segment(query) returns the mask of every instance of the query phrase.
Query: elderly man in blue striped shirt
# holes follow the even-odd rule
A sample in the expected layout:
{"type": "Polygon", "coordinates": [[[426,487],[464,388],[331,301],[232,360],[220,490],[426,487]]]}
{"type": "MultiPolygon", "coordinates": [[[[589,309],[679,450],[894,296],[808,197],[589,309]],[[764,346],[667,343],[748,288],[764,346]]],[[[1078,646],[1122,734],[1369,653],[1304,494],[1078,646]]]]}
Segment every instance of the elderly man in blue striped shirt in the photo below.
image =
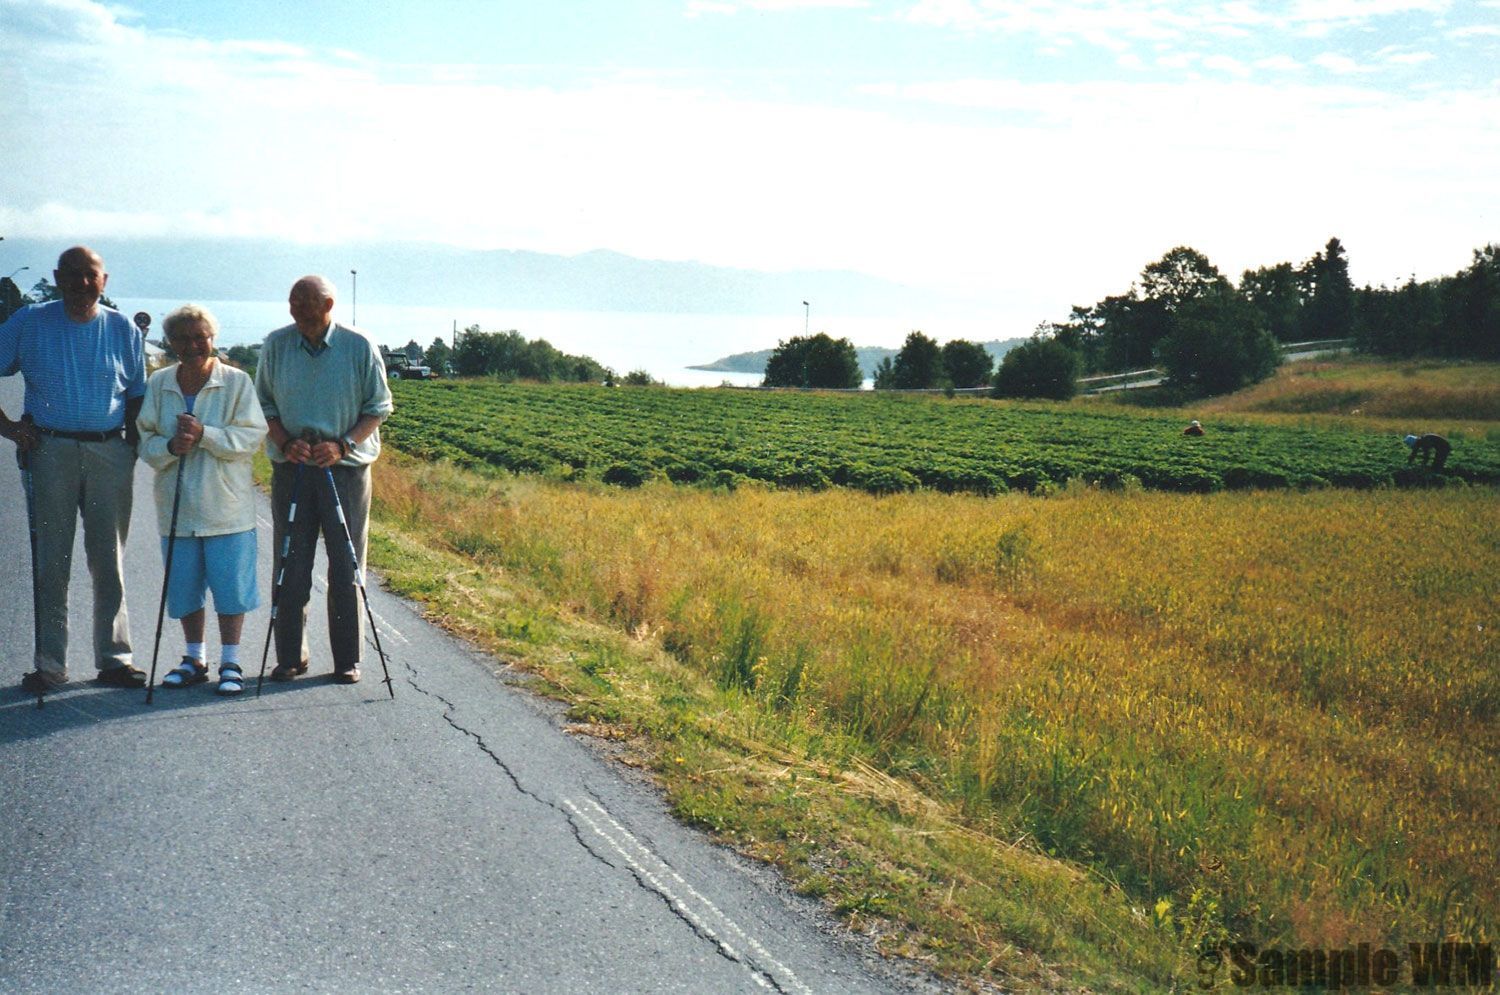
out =
{"type": "Polygon", "coordinates": [[[129,527],[137,439],[135,422],[145,391],[143,336],[122,314],[99,303],[108,278],[102,258],[88,247],[76,246],[60,255],[54,277],[61,299],[20,309],[0,329],[0,375],[22,374],[25,382],[24,415],[13,421],[0,412],[0,433],[17,445],[33,528],[34,671],[23,676],[22,687],[37,695],[67,683],[68,589],[77,520],[82,516],[86,557],[93,588],[93,648],[98,682],[113,687],[143,687],[145,674],[133,666],[121,558],[129,527]]]}
{"type": "Polygon", "coordinates": [[[365,564],[367,523],[371,497],[370,466],[381,452],[379,426],[394,408],[378,346],[362,332],[332,320],[336,291],[324,276],[305,276],[292,285],[288,302],[293,324],[269,333],[259,357],[255,385],[268,427],[266,450],[273,464],[272,493],[275,550],[288,549],[276,602],[274,632],[277,660],[272,679],[286,682],[306,672],[310,662],[305,627],[315,549],[319,533],[323,536],[329,565],[327,599],[330,641],[335,680],[351,684],[360,680],[362,625],[354,570],[335,504],[341,502],[361,574],[365,564]],[[295,495],[298,505],[297,520],[288,527],[288,512],[295,495]],[[337,498],[326,489],[329,478],[337,490],[337,498]]]}

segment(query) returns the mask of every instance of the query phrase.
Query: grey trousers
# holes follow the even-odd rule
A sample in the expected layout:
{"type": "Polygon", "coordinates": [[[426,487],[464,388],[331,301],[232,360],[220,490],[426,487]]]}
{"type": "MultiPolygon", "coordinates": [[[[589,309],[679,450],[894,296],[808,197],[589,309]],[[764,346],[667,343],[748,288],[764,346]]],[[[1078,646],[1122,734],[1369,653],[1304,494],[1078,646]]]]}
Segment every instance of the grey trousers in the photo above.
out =
{"type": "MultiPolygon", "coordinates": [[[[272,474],[273,552],[280,558],[289,529],[287,521],[294,483],[298,485],[296,518],[290,529],[290,546],[276,602],[275,642],[278,666],[293,666],[310,658],[306,637],[306,622],[318,536],[322,535],[328,565],[327,604],[330,642],[335,670],[344,670],[360,664],[363,635],[363,616],[349,550],[324,470],[307,463],[298,480],[297,465],[277,462],[272,474]]],[[[369,466],[330,468],[362,572],[365,564],[367,524],[371,497],[369,466]]]]}
{"type": "Polygon", "coordinates": [[[36,617],[34,662],[37,670],[60,676],[67,674],[68,592],[77,522],[82,517],[87,565],[93,583],[93,652],[95,667],[101,671],[133,662],[123,581],[122,552],[128,533],[132,507],[135,451],[122,440],[86,443],[44,435],[29,455],[31,484],[34,489],[36,539],[36,617]]]}

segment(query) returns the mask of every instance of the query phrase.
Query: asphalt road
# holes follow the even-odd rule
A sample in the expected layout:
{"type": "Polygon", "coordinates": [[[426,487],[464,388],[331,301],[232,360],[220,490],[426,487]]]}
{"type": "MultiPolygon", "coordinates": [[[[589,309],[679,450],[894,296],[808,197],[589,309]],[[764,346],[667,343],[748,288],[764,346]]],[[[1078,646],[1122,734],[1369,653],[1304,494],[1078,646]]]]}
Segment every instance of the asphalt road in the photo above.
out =
{"type": "MultiPolygon", "coordinates": [[[[775,876],[674,822],[652,790],[627,780],[587,746],[560,731],[554,708],[507,684],[504,667],[424,622],[406,603],[372,586],[371,597],[397,683],[390,701],[370,649],[359,686],[331,684],[319,593],[313,594],[311,674],[289,685],[267,682],[263,698],[218,699],[211,684],[156,695],[97,687],[87,641],[90,602],[81,544],[74,561],[69,685],[38,706],[17,684],[31,665],[29,554],[24,503],[10,444],[0,444],[0,576],[9,595],[0,605],[0,985],[4,992],[392,992],[441,991],[577,992],[868,992],[926,989],[932,984],[885,964],[775,876]]],[[[140,464],[126,563],[133,641],[138,665],[149,669],[161,572],[146,466],[140,464]]],[[[246,621],[247,672],[257,670],[267,619],[264,609],[246,621]]],[[[181,631],[169,619],[162,643],[160,673],[181,655],[181,631]]],[[[14,417],[20,410],[20,377],[0,379],[0,407],[14,417]]],[[[269,510],[262,504],[262,596],[270,591],[269,510]]],[[[210,624],[209,660],[218,647],[210,624]]]]}

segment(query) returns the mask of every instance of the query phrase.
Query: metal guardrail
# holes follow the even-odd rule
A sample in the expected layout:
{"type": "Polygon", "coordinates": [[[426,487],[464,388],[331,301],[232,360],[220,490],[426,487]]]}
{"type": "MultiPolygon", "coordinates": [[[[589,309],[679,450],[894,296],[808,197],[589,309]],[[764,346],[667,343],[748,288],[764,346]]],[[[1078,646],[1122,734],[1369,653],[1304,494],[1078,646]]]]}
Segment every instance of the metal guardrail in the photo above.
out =
{"type": "Polygon", "coordinates": [[[1128,372],[1111,374],[1097,375],[1077,379],[1078,384],[1093,383],[1099,383],[1112,380],[1125,380],[1150,376],[1162,376],[1162,371],[1152,368],[1128,372]]]}
{"type": "Polygon", "coordinates": [[[1354,344],[1354,339],[1350,338],[1313,340],[1294,343],[1283,343],[1280,347],[1283,352],[1305,351],[1311,349],[1332,349],[1351,348],[1354,344]]]}

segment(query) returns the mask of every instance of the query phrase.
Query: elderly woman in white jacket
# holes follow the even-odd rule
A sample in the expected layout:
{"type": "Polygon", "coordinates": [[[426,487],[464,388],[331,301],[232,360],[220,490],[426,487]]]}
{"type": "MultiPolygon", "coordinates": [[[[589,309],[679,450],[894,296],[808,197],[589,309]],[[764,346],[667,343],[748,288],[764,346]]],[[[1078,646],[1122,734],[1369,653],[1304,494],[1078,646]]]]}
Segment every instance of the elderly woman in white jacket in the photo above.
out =
{"type": "Polygon", "coordinates": [[[140,433],[140,456],[156,470],[154,493],[165,560],[179,463],[183,460],[179,506],[166,602],[167,614],[181,620],[186,647],[181,663],[162,678],[161,687],[187,687],[210,679],[204,652],[206,593],[212,590],[221,643],[218,693],[240,693],[245,683],[239,661],[239,646],[245,613],[258,607],[256,522],[251,462],[268,429],[250,376],[216,360],[214,342],[219,326],[210,312],[193,304],[170,313],[163,323],[164,335],[180,362],[151,375],[137,423],[140,433]]]}

